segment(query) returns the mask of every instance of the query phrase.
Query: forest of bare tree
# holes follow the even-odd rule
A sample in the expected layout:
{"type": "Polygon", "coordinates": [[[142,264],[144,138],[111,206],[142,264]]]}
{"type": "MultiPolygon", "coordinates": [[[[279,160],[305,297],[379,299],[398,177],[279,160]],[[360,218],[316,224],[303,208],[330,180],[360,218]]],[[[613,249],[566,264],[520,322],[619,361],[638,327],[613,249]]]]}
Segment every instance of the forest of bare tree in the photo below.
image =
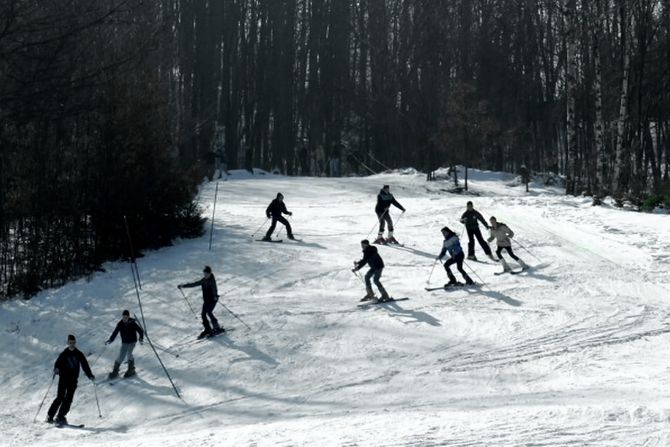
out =
{"type": "Polygon", "coordinates": [[[196,183],[211,172],[216,158],[230,168],[274,168],[288,175],[342,175],[410,166],[426,171],[455,164],[515,172],[524,164],[532,171],[564,175],[567,194],[592,194],[596,201],[607,195],[636,202],[670,200],[670,0],[50,0],[0,0],[0,295],[27,293],[89,272],[105,260],[128,256],[122,216],[128,216],[139,249],[163,245],[175,237],[199,234],[202,223],[192,201],[196,183]]]}

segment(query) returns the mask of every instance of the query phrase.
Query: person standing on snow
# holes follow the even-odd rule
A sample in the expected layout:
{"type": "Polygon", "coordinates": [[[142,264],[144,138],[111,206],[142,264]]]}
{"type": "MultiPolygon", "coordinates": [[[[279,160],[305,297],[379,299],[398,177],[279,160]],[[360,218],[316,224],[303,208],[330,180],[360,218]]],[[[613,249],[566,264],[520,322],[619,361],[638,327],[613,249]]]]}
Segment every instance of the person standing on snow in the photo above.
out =
{"type": "Polygon", "coordinates": [[[389,300],[390,298],[387,292],[381,283],[380,280],[384,266],[384,262],[378,252],[378,249],[370,244],[368,240],[361,240],[361,246],[363,253],[363,258],[359,261],[354,261],[354,266],[353,273],[359,270],[368,263],[370,268],[365,276],[366,294],[361,301],[370,300],[376,298],[372,289],[371,282],[372,277],[381,295],[379,301],[389,300]]]}
{"type": "Polygon", "coordinates": [[[266,209],[266,215],[268,219],[272,219],[271,225],[262,241],[271,241],[271,236],[275,229],[278,221],[286,227],[287,237],[292,240],[295,240],[290,223],[281,214],[286,214],[292,217],[292,212],[288,211],[284,202],[283,201],[284,196],[280,193],[278,193],[276,199],[274,199],[266,209]]]}
{"type": "Polygon", "coordinates": [[[458,270],[465,280],[467,285],[475,284],[463,269],[464,254],[458,236],[449,228],[445,226],[441,231],[444,238],[443,246],[441,251],[437,258],[440,262],[448,251],[450,258],[443,264],[449,279],[449,282],[444,285],[445,288],[451,286],[459,284],[450,269],[450,265],[456,264],[458,270]]]}
{"type": "Polygon", "coordinates": [[[497,246],[496,254],[502,265],[505,272],[509,272],[512,270],[502,256],[502,249],[506,250],[508,253],[521,267],[524,270],[530,268],[527,264],[514,254],[511,245],[511,240],[515,233],[505,224],[501,222],[497,222],[497,220],[494,216],[490,216],[490,236],[488,239],[489,242],[496,240],[497,246]]]}
{"type": "Polygon", "coordinates": [[[118,377],[120,364],[128,357],[128,367],[124,377],[130,377],[135,375],[135,365],[133,351],[139,338],[139,343],[143,345],[143,340],[144,332],[135,319],[130,318],[130,314],[128,310],[122,311],[122,318],[117,324],[109,339],[104,343],[107,345],[113,342],[120,332],[122,342],[119,355],[114,363],[113,371],[109,373],[108,378],[111,379],[118,377]]]}
{"type": "Polygon", "coordinates": [[[472,201],[468,201],[466,205],[467,208],[461,217],[460,222],[465,225],[468,237],[468,254],[467,259],[477,261],[475,254],[475,237],[485,253],[490,259],[495,260],[492,255],[491,249],[483,237],[480,230],[478,221],[482,223],[489,230],[489,226],[488,224],[480,213],[474,209],[472,201]]]}
{"type": "Polygon", "coordinates": [[[213,311],[218,301],[218,293],[216,281],[211,269],[208,265],[203,268],[203,278],[197,281],[178,285],[178,288],[189,288],[201,286],[202,290],[203,300],[201,315],[204,328],[203,332],[198,337],[198,339],[213,336],[226,330],[220,327],[218,321],[213,315],[213,311]]]}
{"type": "Polygon", "coordinates": [[[390,193],[390,189],[389,185],[384,185],[377,197],[377,203],[375,209],[379,222],[379,229],[377,238],[374,242],[374,244],[398,244],[398,241],[394,238],[393,231],[394,233],[393,222],[390,215],[390,206],[393,205],[400,209],[404,213],[406,210],[400,203],[395,200],[394,196],[390,193]],[[385,228],[385,224],[388,224],[388,238],[384,240],[383,235],[385,228]]]}
{"type": "Polygon", "coordinates": [[[76,340],[75,336],[70,334],[67,339],[67,347],[58,357],[54,365],[54,375],[59,375],[59,379],[57,396],[48,410],[47,423],[68,424],[66,416],[70,409],[75,391],[77,387],[80,368],[81,367],[88,378],[93,381],[95,378],[91,370],[84,354],[76,348],[76,340]],[[54,421],[57,411],[58,414],[54,421]]]}

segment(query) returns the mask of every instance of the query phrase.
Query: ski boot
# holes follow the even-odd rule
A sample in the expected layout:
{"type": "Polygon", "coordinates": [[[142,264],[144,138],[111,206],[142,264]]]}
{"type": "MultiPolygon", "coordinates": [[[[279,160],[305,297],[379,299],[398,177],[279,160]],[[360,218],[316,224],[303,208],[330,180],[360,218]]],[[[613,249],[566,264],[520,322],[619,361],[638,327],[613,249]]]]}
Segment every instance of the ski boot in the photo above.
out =
{"type": "Polygon", "coordinates": [[[119,373],[120,363],[116,362],[114,362],[113,371],[109,373],[108,378],[110,380],[115,378],[118,377],[119,373]]]}
{"type": "Polygon", "coordinates": [[[366,295],[359,301],[366,301],[376,299],[376,297],[374,294],[374,293],[371,288],[366,288],[366,295]]]}
{"type": "Polygon", "coordinates": [[[497,258],[496,260],[493,255],[491,254],[493,253],[488,253],[487,255],[489,259],[490,259],[495,262],[497,262],[497,258]]]}
{"type": "Polygon", "coordinates": [[[447,288],[459,285],[455,278],[450,278],[449,282],[444,284],[444,288],[447,288]]]}
{"type": "Polygon", "coordinates": [[[265,236],[260,240],[265,241],[271,241],[271,237],[267,235],[265,236]]]}
{"type": "Polygon", "coordinates": [[[213,328],[208,337],[212,337],[219,334],[224,333],[226,332],[224,328],[222,328],[217,325],[218,326],[213,327],[213,328]]]}
{"type": "Polygon", "coordinates": [[[506,272],[511,272],[512,270],[507,263],[504,258],[500,258],[500,261],[503,267],[503,273],[506,272]]]}
{"type": "Polygon", "coordinates": [[[52,415],[48,415],[46,421],[48,423],[54,423],[54,417],[52,415]]]}
{"type": "Polygon", "coordinates": [[[199,340],[204,338],[208,336],[211,332],[211,330],[204,329],[198,336],[197,339],[199,340]]]}
{"type": "Polygon", "coordinates": [[[128,363],[128,368],[125,374],[124,373],[124,378],[132,377],[132,376],[136,375],[134,360],[129,360],[128,363]]]}
{"type": "Polygon", "coordinates": [[[296,240],[296,239],[293,234],[289,234],[288,236],[287,234],[287,238],[291,240],[296,240]]]}
{"type": "Polygon", "coordinates": [[[383,237],[379,236],[373,243],[373,244],[386,245],[387,243],[387,242],[383,237]]]}
{"type": "Polygon", "coordinates": [[[466,281],[465,284],[468,285],[475,285],[475,283],[470,277],[466,277],[466,281]]]}
{"type": "Polygon", "coordinates": [[[380,302],[384,302],[392,300],[391,299],[386,290],[382,287],[380,287],[380,290],[381,294],[378,300],[376,301],[380,302]]]}
{"type": "Polygon", "coordinates": [[[467,260],[476,261],[478,261],[477,257],[474,255],[468,255],[467,258],[467,260]]]}
{"type": "Polygon", "coordinates": [[[54,421],[55,424],[60,425],[67,425],[68,423],[68,422],[65,416],[57,416],[54,421]]]}
{"type": "Polygon", "coordinates": [[[388,236],[387,240],[386,238],[386,243],[389,244],[399,244],[399,242],[395,239],[393,235],[393,231],[389,231],[388,236]]]}

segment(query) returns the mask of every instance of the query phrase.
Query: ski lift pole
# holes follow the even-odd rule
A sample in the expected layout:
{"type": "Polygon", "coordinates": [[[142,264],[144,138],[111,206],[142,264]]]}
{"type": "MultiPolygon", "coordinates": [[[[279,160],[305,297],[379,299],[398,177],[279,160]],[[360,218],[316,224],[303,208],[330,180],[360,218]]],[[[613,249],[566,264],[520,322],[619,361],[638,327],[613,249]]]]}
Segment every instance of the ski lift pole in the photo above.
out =
{"type": "Polygon", "coordinates": [[[39,413],[40,412],[47,397],[53,384],[55,377],[56,373],[52,374],[52,379],[44,396],[33,419],[33,423],[35,422],[39,413]]]}

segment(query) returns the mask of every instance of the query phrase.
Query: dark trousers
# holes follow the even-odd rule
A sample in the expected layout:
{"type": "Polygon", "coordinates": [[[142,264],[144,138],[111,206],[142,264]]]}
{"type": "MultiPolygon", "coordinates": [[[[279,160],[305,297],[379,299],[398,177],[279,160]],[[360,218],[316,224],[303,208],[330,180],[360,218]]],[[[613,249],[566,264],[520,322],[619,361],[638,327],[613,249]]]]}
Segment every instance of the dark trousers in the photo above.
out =
{"type": "Polygon", "coordinates": [[[475,228],[466,228],[468,237],[468,256],[474,256],[475,252],[475,237],[484,251],[486,255],[491,255],[491,250],[488,244],[484,239],[478,226],[475,228]]]}
{"type": "Polygon", "coordinates": [[[279,222],[283,224],[286,228],[287,234],[288,236],[292,236],[292,229],[290,224],[287,219],[280,215],[281,216],[273,216],[272,218],[272,222],[270,227],[266,234],[266,237],[270,237],[274,231],[276,227],[277,222],[279,222]]]}
{"type": "Polygon", "coordinates": [[[380,281],[381,274],[382,276],[383,266],[382,268],[372,269],[372,268],[366,273],[365,278],[365,284],[367,289],[371,289],[371,277],[381,294],[385,294],[386,293],[384,288],[380,281]]]}
{"type": "Polygon", "coordinates": [[[202,306],[202,310],[201,314],[203,326],[206,331],[211,331],[212,328],[217,329],[219,328],[218,320],[213,316],[213,311],[218,301],[204,301],[202,306]],[[208,316],[211,321],[211,326],[208,320],[208,316]]]}
{"type": "Polygon", "coordinates": [[[69,411],[72,403],[73,397],[77,387],[78,379],[70,379],[61,377],[59,380],[58,387],[57,396],[48,410],[48,415],[53,418],[58,411],[58,417],[65,417],[69,411]]]}
{"type": "Polygon", "coordinates": [[[496,253],[498,259],[502,259],[501,252],[502,254],[502,250],[506,250],[512,259],[517,260],[519,259],[514,253],[511,246],[507,247],[502,247],[498,246],[496,253]]]}
{"type": "Polygon", "coordinates": [[[456,283],[456,279],[450,269],[450,265],[456,264],[458,270],[466,281],[467,283],[472,281],[463,268],[463,262],[465,256],[463,252],[461,252],[455,256],[451,257],[450,259],[445,262],[444,267],[447,273],[449,280],[456,283]]]}
{"type": "Polygon", "coordinates": [[[388,210],[385,210],[387,211],[381,213],[377,213],[378,218],[379,222],[379,233],[383,233],[385,229],[385,224],[388,224],[388,230],[390,231],[394,231],[393,224],[390,214],[388,210]]]}

